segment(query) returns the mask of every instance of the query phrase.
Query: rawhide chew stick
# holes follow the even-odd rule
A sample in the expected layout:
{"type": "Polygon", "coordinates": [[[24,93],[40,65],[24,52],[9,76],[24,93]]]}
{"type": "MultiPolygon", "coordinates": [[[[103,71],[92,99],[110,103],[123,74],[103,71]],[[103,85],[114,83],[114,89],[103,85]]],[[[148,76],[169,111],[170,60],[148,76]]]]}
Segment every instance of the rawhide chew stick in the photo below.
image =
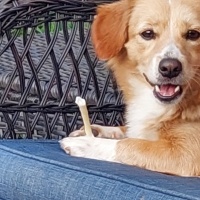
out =
{"type": "Polygon", "coordinates": [[[93,137],[92,129],[91,129],[89,117],[88,112],[86,105],[86,103],[85,99],[82,98],[78,96],[79,97],[76,97],[75,103],[78,105],[80,110],[84,125],[84,127],[86,135],[87,136],[93,137]]]}

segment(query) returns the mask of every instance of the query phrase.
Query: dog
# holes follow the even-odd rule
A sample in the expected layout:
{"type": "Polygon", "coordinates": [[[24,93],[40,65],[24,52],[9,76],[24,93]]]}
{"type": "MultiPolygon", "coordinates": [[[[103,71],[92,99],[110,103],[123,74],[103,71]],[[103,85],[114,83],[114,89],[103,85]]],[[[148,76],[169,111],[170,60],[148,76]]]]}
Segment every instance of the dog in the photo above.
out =
{"type": "Polygon", "coordinates": [[[100,59],[107,60],[108,65],[112,70],[116,78],[118,84],[123,93],[125,102],[127,106],[126,115],[126,125],[123,127],[107,127],[96,125],[92,125],[92,129],[96,130],[98,137],[93,137],[79,136],[84,134],[84,130],[79,130],[71,134],[79,137],[68,137],[61,140],[60,143],[65,152],[73,156],[89,158],[121,163],[136,166],[158,172],[182,176],[200,176],[200,53],[200,0],[121,0],[116,2],[99,6],[97,10],[97,14],[92,25],[92,39],[96,53],[100,59]]]}

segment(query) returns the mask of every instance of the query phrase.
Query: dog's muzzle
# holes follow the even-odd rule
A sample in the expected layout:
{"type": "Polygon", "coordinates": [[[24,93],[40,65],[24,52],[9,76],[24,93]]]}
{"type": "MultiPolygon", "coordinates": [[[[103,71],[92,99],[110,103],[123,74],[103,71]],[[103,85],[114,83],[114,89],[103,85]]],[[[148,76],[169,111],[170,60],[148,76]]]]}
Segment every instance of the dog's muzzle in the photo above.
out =
{"type": "Polygon", "coordinates": [[[162,83],[164,84],[156,85],[154,86],[154,90],[153,92],[156,98],[163,102],[171,102],[179,97],[182,93],[182,86],[173,84],[172,78],[173,79],[174,79],[180,75],[182,71],[182,65],[180,61],[176,59],[172,58],[165,58],[160,61],[158,69],[160,76],[164,78],[162,79],[168,79],[168,83],[164,82],[162,83]]]}
{"type": "Polygon", "coordinates": [[[182,71],[182,65],[180,61],[176,59],[170,58],[166,58],[161,60],[158,67],[159,75],[159,79],[158,83],[153,83],[149,81],[148,77],[144,74],[144,76],[147,82],[153,87],[154,87],[153,93],[156,98],[160,101],[165,103],[169,103],[173,102],[180,97],[183,91],[182,86],[178,84],[177,84],[177,81],[175,81],[173,80],[178,79],[178,76],[181,75],[182,71]],[[176,82],[176,84],[174,83],[175,82],[176,82]]]}

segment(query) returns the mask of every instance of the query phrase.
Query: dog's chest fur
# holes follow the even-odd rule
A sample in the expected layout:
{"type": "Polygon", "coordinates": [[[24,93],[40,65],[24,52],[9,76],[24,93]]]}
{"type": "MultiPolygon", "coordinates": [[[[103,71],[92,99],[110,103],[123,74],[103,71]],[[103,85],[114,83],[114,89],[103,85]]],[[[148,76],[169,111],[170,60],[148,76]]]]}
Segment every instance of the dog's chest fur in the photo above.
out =
{"type": "Polygon", "coordinates": [[[127,106],[126,120],[128,129],[127,130],[127,137],[143,139],[152,140],[157,140],[159,136],[158,133],[158,129],[160,128],[161,124],[160,122],[165,119],[170,118],[171,114],[172,116],[175,110],[170,107],[171,106],[163,105],[157,101],[153,94],[152,89],[137,81],[138,80],[133,80],[132,79],[131,84],[133,87],[133,92],[134,96],[133,96],[132,100],[130,100],[127,106]]]}

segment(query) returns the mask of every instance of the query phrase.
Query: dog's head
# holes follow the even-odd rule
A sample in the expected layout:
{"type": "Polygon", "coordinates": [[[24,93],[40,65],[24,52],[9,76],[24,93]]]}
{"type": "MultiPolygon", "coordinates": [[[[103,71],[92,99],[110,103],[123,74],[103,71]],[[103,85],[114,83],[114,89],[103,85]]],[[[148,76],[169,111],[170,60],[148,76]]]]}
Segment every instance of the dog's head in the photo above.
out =
{"type": "Polygon", "coordinates": [[[103,59],[110,60],[114,59],[115,61],[121,59],[120,66],[124,71],[129,70],[130,74],[139,74],[141,80],[150,87],[156,99],[163,103],[178,103],[188,90],[195,90],[199,87],[200,79],[200,0],[149,0],[121,0],[121,1],[99,7],[97,11],[97,15],[94,21],[92,29],[92,37],[95,49],[98,56],[103,59]]]}

